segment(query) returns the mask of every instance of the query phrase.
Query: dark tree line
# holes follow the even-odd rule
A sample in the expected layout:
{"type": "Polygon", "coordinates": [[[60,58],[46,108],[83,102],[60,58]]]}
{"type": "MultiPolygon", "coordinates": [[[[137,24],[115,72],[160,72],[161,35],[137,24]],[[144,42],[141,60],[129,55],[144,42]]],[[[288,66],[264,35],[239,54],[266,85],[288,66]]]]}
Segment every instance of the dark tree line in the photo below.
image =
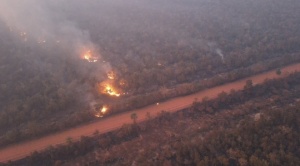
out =
{"type": "Polygon", "coordinates": [[[89,1],[84,8],[74,1],[68,9],[59,11],[78,24],[81,28],[90,32],[92,40],[101,52],[102,57],[101,62],[94,64],[86,63],[73,56],[73,52],[65,47],[56,47],[52,45],[40,45],[19,40],[19,31],[12,35],[7,26],[0,22],[0,142],[0,146],[60,130],[89,121],[94,120],[93,113],[89,105],[91,98],[111,106],[111,114],[120,112],[154,103],[163,100],[182,95],[186,95],[210,87],[218,85],[254,74],[300,61],[299,48],[300,39],[298,18],[300,17],[300,3],[296,0],[282,1],[278,0],[264,1],[255,0],[247,1],[231,0],[224,2],[197,1],[189,0],[184,2],[167,0],[163,3],[168,3],[183,7],[173,10],[159,3],[164,8],[160,8],[154,3],[146,4],[158,10],[154,13],[138,6],[134,11],[126,7],[116,10],[107,26],[97,12],[104,12],[101,2],[89,1]],[[97,94],[96,85],[106,77],[104,73],[98,73],[103,60],[109,62],[117,75],[116,84],[124,92],[128,94],[116,100],[97,94]],[[82,12],[77,11],[82,8],[82,12]],[[220,54],[224,56],[223,60],[220,54]]]}
{"type": "MultiPolygon", "coordinates": [[[[200,102],[196,100],[192,107],[174,114],[162,112],[160,117],[152,119],[149,114],[149,121],[142,124],[135,124],[125,125],[119,130],[105,134],[100,134],[97,131],[93,137],[82,137],[80,142],[76,142],[68,141],[68,145],[63,145],[56,147],[50,147],[43,152],[39,153],[33,153],[30,157],[8,164],[11,165],[51,165],[55,164],[60,165],[76,162],[86,165],[110,165],[129,164],[135,162],[140,165],[146,164],[147,165],[298,165],[300,161],[298,154],[299,154],[299,107],[300,77],[300,73],[294,73],[288,77],[277,80],[268,80],[264,84],[253,86],[249,80],[245,86],[244,90],[238,91],[232,91],[228,94],[223,92],[217,98],[212,100],[205,98],[200,102]],[[198,127],[192,130],[183,133],[168,133],[167,127],[169,125],[176,128],[180,126],[177,121],[178,119],[182,120],[197,119],[203,117],[206,119],[213,118],[217,118],[216,114],[223,111],[237,108],[242,109],[235,114],[231,120],[224,117],[199,130],[198,127]],[[127,154],[127,150],[134,154],[137,153],[132,145],[125,143],[137,140],[146,141],[141,138],[147,132],[151,134],[163,133],[167,132],[168,139],[151,138],[158,141],[157,144],[161,141],[165,141],[159,146],[158,156],[146,156],[152,152],[149,151],[153,145],[150,138],[148,147],[138,147],[144,149],[146,153],[140,153],[136,154],[138,159],[132,158],[134,155],[127,154]],[[114,152],[118,146],[123,147],[118,152],[114,152]],[[242,105],[250,101],[250,104],[242,105]],[[115,156],[112,154],[119,154],[115,156]]],[[[226,114],[221,114],[224,116],[230,116],[226,114]]]]}

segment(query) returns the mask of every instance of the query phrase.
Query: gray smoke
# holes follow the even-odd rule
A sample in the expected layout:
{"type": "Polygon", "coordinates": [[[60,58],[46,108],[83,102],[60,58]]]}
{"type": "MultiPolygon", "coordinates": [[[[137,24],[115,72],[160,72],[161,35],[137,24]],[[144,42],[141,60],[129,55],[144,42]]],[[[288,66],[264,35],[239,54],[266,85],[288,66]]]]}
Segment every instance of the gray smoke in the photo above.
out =
{"type": "Polygon", "coordinates": [[[63,15],[60,12],[56,6],[61,5],[61,9],[66,8],[65,4],[58,1],[27,0],[18,1],[16,0],[2,0],[0,7],[0,19],[8,26],[12,33],[26,37],[26,41],[30,42],[34,42],[42,44],[51,44],[55,43],[60,45],[71,50],[75,51],[75,54],[79,54],[86,49],[90,48],[95,49],[95,45],[91,42],[90,37],[88,32],[80,29],[75,23],[69,20],[63,15]]]}
{"type": "Polygon", "coordinates": [[[207,44],[209,47],[211,52],[215,53],[219,56],[220,56],[221,59],[224,64],[225,62],[224,54],[223,54],[221,49],[219,47],[218,49],[218,44],[214,42],[208,42],[207,44]]]}
{"type": "MultiPolygon", "coordinates": [[[[10,29],[10,33],[22,39],[26,45],[30,45],[33,48],[44,49],[42,53],[33,53],[35,57],[40,55],[49,56],[62,56],[64,60],[70,58],[77,59],[81,59],[84,53],[91,49],[94,57],[98,57],[100,63],[102,56],[101,51],[96,44],[92,42],[89,31],[82,28],[74,19],[70,18],[70,15],[74,14],[74,9],[79,13],[83,12],[75,7],[83,7],[86,2],[78,1],[76,5],[67,0],[13,0],[1,0],[0,5],[0,20],[10,29]]],[[[103,79],[111,68],[110,63],[106,62],[106,63],[97,64],[93,65],[92,71],[86,64],[82,64],[75,69],[82,75],[91,78],[96,78],[98,81],[103,79]]],[[[55,64],[49,64],[36,60],[32,60],[34,65],[37,66],[37,70],[42,70],[57,74],[59,78],[64,79],[64,74],[56,70],[55,64]]],[[[76,0],[71,2],[76,2],[76,0]]]]}
{"type": "Polygon", "coordinates": [[[221,58],[224,64],[225,61],[224,56],[224,54],[223,54],[221,49],[217,48],[216,51],[216,52],[221,58]]]}

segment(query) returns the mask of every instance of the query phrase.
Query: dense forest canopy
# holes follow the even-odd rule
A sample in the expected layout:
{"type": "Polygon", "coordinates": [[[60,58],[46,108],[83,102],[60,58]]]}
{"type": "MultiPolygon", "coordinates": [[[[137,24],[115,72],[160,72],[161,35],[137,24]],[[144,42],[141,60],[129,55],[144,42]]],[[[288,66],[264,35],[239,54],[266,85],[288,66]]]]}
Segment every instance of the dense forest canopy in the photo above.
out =
{"type": "MultiPolygon", "coordinates": [[[[217,98],[211,99],[205,98],[201,101],[195,101],[193,105],[189,108],[173,113],[162,111],[159,117],[149,117],[148,121],[141,123],[136,123],[134,118],[131,124],[125,124],[119,129],[112,132],[100,134],[99,132],[95,132],[93,136],[88,137],[82,136],[80,141],[76,142],[68,139],[66,144],[53,147],[49,147],[42,152],[36,152],[31,155],[21,160],[9,163],[9,165],[61,165],[65,166],[82,165],[194,165],[254,166],[283,165],[300,165],[299,147],[300,105],[300,73],[298,72],[284,78],[265,81],[262,85],[253,85],[248,82],[243,89],[237,91],[233,90],[229,93],[223,92],[219,94],[217,98]]],[[[136,114],[132,114],[133,118],[136,114]]]]}
{"type": "Polygon", "coordinates": [[[126,1],[118,0],[114,1],[106,0],[97,1],[89,0],[73,0],[71,4],[68,0],[48,1],[33,0],[15,1],[3,0],[0,7],[0,144],[17,141],[21,135],[25,138],[72,126],[95,118],[93,107],[96,102],[97,109],[105,104],[114,105],[115,110],[123,110],[145,105],[152,103],[157,100],[185,94],[200,89],[199,87],[211,86],[269,69],[299,61],[300,27],[298,19],[300,15],[300,3],[296,0],[289,0],[285,1],[275,0],[262,1],[258,0],[230,0],[226,1],[216,0],[130,0],[126,1]],[[83,54],[88,51],[92,53],[97,62],[91,63],[85,60],[83,54]],[[215,77],[227,72],[227,77],[218,82],[215,77]],[[103,82],[114,86],[99,91],[103,82]],[[102,93],[118,93],[119,98],[102,93]],[[107,78],[109,72],[113,73],[113,81],[107,78]],[[211,78],[210,83],[202,83],[207,79],[211,78]],[[40,122],[48,122],[41,126],[40,122]]]}

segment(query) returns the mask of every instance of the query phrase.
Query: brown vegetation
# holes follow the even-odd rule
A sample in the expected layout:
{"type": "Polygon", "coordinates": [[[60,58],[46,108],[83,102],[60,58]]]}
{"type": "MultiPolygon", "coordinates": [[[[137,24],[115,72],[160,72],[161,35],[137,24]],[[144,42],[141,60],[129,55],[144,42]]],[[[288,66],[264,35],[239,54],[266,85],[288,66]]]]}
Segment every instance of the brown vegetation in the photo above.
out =
{"type": "Polygon", "coordinates": [[[120,130],[102,135],[95,133],[95,137],[83,137],[80,142],[72,142],[68,145],[64,145],[54,148],[52,147],[41,153],[35,153],[31,156],[19,161],[9,164],[12,165],[22,165],[26,164],[31,165],[51,165],[55,164],[60,165],[130,165],[134,164],[139,165],[255,165],[299,165],[300,161],[299,156],[299,111],[300,73],[295,73],[288,77],[278,80],[269,80],[263,84],[249,87],[245,86],[244,90],[218,94],[218,98],[212,100],[208,100],[204,98],[202,102],[195,101],[194,105],[190,108],[174,114],[163,112],[161,116],[141,124],[124,125],[120,130]]]}
{"type": "MultiPolygon", "coordinates": [[[[299,48],[300,39],[298,19],[300,16],[298,0],[280,1],[281,0],[268,1],[253,0],[241,3],[237,0],[224,1],[209,4],[190,1],[185,3],[196,8],[195,10],[179,12],[161,10],[154,14],[147,14],[141,15],[139,9],[125,18],[121,17],[122,24],[129,26],[132,20],[137,20],[138,28],[133,30],[123,29],[115,29],[103,26],[94,10],[80,12],[69,9],[63,12],[84,29],[88,30],[91,34],[93,42],[101,49],[105,61],[110,62],[117,75],[116,82],[126,82],[118,87],[129,93],[118,99],[109,99],[96,93],[95,86],[102,78],[91,74],[97,67],[97,63],[92,65],[76,59],[72,56],[61,56],[71,53],[61,48],[46,47],[41,49],[39,45],[25,43],[18,41],[16,35],[10,35],[8,28],[1,21],[0,61],[0,146],[26,139],[36,137],[94,120],[89,104],[89,97],[94,96],[102,105],[105,101],[110,104],[112,114],[143,106],[177,96],[189,94],[210,87],[222,84],[274,68],[300,61],[299,48]],[[170,30],[170,26],[175,27],[184,31],[184,35],[174,35],[178,32],[170,30]],[[164,28],[157,28],[155,20],[162,22],[169,22],[169,26],[160,25],[164,28]],[[224,56],[223,61],[218,52],[222,49],[224,56]],[[153,29],[156,33],[150,33],[153,29]]],[[[102,3],[94,1],[92,8],[100,7],[102,3]]]]}

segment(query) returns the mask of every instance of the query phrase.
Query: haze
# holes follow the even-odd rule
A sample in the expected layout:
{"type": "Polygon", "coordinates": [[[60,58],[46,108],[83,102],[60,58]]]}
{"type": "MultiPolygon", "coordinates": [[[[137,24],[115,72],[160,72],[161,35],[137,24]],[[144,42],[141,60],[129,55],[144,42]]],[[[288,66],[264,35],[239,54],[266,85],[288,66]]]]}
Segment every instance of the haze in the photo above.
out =
{"type": "MultiPolygon", "coordinates": [[[[51,166],[58,160],[73,165],[87,163],[79,159],[85,155],[99,165],[135,165],[174,165],[196,165],[193,156],[200,156],[199,160],[204,161],[205,156],[216,156],[209,159],[211,165],[225,165],[233,160],[241,165],[257,161],[255,157],[274,165],[279,165],[286,159],[275,160],[278,149],[269,152],[267,157],[263,155],[266,151],[260,153],[247,150],[238,153],[235,149],[273,149],[266,143],[258,145],[249,143],[239,147],[230,143],[241,140],[230,141],[224,133],[228,132],[236,136],[249,135],[243,139],[253,141],[247,131],[256,132],[255,126],[259,126],[264,131],[265,121],[261,122],[257,120],[265,114],[276,119],[286,116],[272,117],[284,110],[295,110],[299,96],[297,86],[299,76],[293,71],[299,71],[300,35],[300,0],[113,0],[1,0],[0,5],[0,153],[0,161],[16,160],[49,146],[68,142],[64,146],[40,153],[37,161],[30,158],[20,160],[21,165],[39,165],[43,161],[48,161],[51,166]],[[214,134],[229,141],[220,147],[221,158],[211,147],[209,153],[203,152],[203,147],[216,145],[214,134]],[[174,142],[194,155],[188,157],[175,148],[174,142]],[[190,146],[178,141],[184,139],[185,135],[194,139],[185,139],[190,146]],[[131,153],[121,151],[119,145],[129,148],[131,153]],[[61,155],[56,156],[52,153],[64,151],[66,158],[61,155]],[[90,136],[88,142],[84,137],[79,142],[79,136],[90,136]],[[229,151],[223,147],[236,147],[229,151]],[[275,79],[267,83],[263,79],[275,79]],[[152,160],[140,160],[135,156],[152,160]],[[48,154],[54,158],[43,158],[48,154]],[[150,141],[149,147],[143,143],[150,141]],[[32,141],[30,145],[23,141],[32,141]],[[102,149],[109,149],[106,154],[102,149]],[[128,146],[133,143],[138,146],[128,146]],[[247,126],[255,128],[250,130],[247,126]],[[232,154],[244,154],[238,156],[232,154]]],[[[297,122],[290,119],[278,124],[278,130],[290,134],[297,131],[292,125],[297,122]]],[[[285,154],[296,154],[296,150],[290,149],[285,154]]],[[[270,136],[261,134],[258,139],[266,138],[270,136]]],[[[287,145],[277,140],[272,140],[280,145],[287,145]]],[[[271,127],[270,133],[262,132],[269,135],[276,129],[271,127]]],[[[291,112],[291,117],[295,117],[298,112],[291,112]]],[[[279,132],[278,139],[284,134],[279,132]]]]}

